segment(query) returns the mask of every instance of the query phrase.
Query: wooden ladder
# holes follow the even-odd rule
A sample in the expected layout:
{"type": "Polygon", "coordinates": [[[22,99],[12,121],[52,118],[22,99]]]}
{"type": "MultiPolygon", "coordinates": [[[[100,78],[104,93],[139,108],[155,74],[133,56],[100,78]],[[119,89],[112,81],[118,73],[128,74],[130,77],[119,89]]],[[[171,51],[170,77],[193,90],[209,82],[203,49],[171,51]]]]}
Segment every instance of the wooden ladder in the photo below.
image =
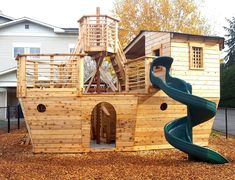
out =
{"type": "Polygon", "coordinates": [[[116,74],[118,81],[118,82],[120,85],[120,89],[121,91],[125,90],[125,71],[124,66],[125,68],[125,62],[126,64],[127,60],[121,47],[120,42],[118,42],[117,51],[116,49],[116,54],[110,58],[111,60],[112,65],[116,74]]]}

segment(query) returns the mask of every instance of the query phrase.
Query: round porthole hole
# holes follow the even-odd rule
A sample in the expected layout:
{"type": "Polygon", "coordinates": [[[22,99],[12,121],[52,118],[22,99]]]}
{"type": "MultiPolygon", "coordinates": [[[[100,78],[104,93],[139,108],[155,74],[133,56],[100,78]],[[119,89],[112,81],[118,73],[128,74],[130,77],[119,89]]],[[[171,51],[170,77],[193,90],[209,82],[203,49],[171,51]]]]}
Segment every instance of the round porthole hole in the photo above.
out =
{"type": "Polygon", "coordinates": [[[160,105],[160,109],[163,111],[165,111],[167,108],[168,107],[167,103],[163,103],[160,105]]]}
{"type": "Polygon", "coordinates": [[[38,112],[42,112],[41,113],[46,111],[46,106],[43,104],[39,104],[37,107],[38,112]]]}

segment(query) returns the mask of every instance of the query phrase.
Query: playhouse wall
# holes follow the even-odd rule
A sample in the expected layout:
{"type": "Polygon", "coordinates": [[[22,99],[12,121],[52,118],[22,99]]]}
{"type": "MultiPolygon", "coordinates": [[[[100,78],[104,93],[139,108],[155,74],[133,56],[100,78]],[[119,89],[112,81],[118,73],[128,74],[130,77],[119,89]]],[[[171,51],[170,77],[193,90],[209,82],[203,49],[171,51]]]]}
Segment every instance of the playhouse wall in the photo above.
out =
{"type": "Polygon", "coordinates": [[[154,50],[159,49],[160,49],[160,55],[163,56],[171,56],[171,50],[170,37],[170,33],[158,32],[145,32],[145,55],[148,56],[155,56],[154,51],[154,50]]]}
{"type": "Polygon", "coordinates": [[[20,100],[24,113],[29,133],[32,140],[33,152],[37,153],[46,152],[50,153],[57,152],[83,152],[90,151],[90,140],[91,116],[93,108],[100,102],[107,102],[112,104],[116,111],[117,120],[116,131],[116,150],[127,150],[134,147],[134,133],[136,117],[137,97],[132,95],[101,96],[97,95],[90,95],[92,96],[80,97],[34,97],[20,98],[20,100]],[[46,111],[42,113],[37,111],[37,104],[44,104],[46,107],[46,111]]]}
{"type": "Polygon", "coordinates": [[[169,35],[172,33],[156,32],[145,32],[145,50],[146,56],[154,55],[154,50],[160,48],[160,56],[170,56],[174,58],[171,70],[171,75],[182,79],[192,84],[193,90],[193,94],[199,96],[207,98],[220,98],[220,63],[221,53],[218,41],[213,40],[209,40],[193,38],[191,36],[190,40],[182,37],[173,38],[169,35]],[[204,69],[190,69],[190,46],[203,47],[203,57],[204,69]]]}
{"type": "MultiPolygon", "coordinates": [[[[162,91],[158,91],[157,93],[152,96],[140,96],[138,101],[137,116],[136,122],[135,141],[135,145],[134,150],[138,150],[159,149],[172,148],[172,147],[165,139],[163,128],[169,122],[173,120],[187,115],[187,107],[184,105],[174,100],[169,97],[162,91]],[[160,107],[162,103],[167,103],[167,109],[164,111],[161,110],[160,107]]],[[[209,137],[214,119],[214,118],[193,128],[193,139],[194,143],[203,146],[207,146],[209,137]]],[[[218,103],[218,99],[212,98],[208,99],[218,103]]]]}
{"type": "Polygon", "coordinates": [[[220,98],[220,65],[219,61],[221,56],[221,52],[219,48],[219,44],[214,42],[206,41],[202,42],[195,40],[190,40],[190,41],[183,39],[171,39],[171,55],[174,59],[174,63],[172,65],[172,69],[171,71],[173,76],[180,78],[188,82],[192,85],[193,89],[193,94],[199,96],[207,98],[211,97],[212,98],[220,98]],[[204,69],[190,69],[190,46],[203,47],[203,57],[204,69]]]}
{"type": "MultiPolygon", "coordinates": [[[[115,148],[106,150],[125,151],[172,148],[165,140],[163,129],[166,123],[175,119],[186,115],[186,106],[179,103],[168,97],[161,90],[156,93],[151,95],[86,95],[79,97],[32,97],[20,98],[20,100],[24,113],[29,133],[32,140],[33,152],[38,153],[68,153],[77,152],[100,151],[106,151],[103,149],[94,149],[90,147],[91,137],[91,116],[93,108],[100,102],[107,102],[114,106],[116,113],[116,144],[115,148]],[[37,104],[44,104],[46,107],[46,111],[42,113],[37,111],[37,104]],[[163,103],[167,103],[168,107],[165,111],[160,110],[160,105],[163,103]]],[[[212,120],[202,124],[194,130],[194,139],[196,144],[207,145],[210,132],[211,132],[212,120]]]]}

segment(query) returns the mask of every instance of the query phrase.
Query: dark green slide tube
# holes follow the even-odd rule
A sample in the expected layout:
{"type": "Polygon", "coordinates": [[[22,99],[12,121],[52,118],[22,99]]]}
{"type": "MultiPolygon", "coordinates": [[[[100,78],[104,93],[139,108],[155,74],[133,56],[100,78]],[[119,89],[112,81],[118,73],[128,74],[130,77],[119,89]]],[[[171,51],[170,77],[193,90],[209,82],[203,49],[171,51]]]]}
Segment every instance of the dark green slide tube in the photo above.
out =
{"type": "Polygon", "coordinates": [[[187,116],[176,119],[172,121],[165,125],[164,130],[166,140],[173,146],[178,149],[188,154],[190,160],[191,159],[210,163],[219,164],[227,163],[229,161],[220,154],[208,148],[199,146],[192,143],[192,128],[210,119],[215,116],[216,112],[216,104],[203,98],[192,95],[192,88],[190,84],[180,79],[172,77],[169,73],[171,66],[173,62],[173,58],[165,56],[163,56],[153,60],[150,69],[150,80],[154,87],[159,88],[163,91],[170,97],[175,100],[187,106],[187,116]],[[164,72],[164,76],[158,76],[159,71],[164,72]]]}

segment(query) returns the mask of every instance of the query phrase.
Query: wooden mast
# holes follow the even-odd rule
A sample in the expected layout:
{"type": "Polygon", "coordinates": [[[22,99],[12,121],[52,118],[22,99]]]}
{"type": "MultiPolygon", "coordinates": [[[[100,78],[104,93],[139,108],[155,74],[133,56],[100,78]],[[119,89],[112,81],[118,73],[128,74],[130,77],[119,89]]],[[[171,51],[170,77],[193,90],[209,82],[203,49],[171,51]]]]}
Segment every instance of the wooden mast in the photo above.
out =
{"type": "MultiPolygon", "coordinates": [[[[97,89],[96,90],[99,95],[100,92],[100,80],[101,82],[100,77],[100,73],[99,68],[102,63],[103,59],[102,56],[96,59],[96,67],[97,71],[96,76],[96,85],[97,89]]],[[[99,18],[100,14],[100,8],[98,7],[96,7],[96,15],[97,31],[97,39],[99,39],[100,35],[99,36],[100,32],[99,28],[100,20],[100,16],[99,18]]],[[[101,45],[99,44],[101,43],[97,42],[97,46],[101,45]]]]}

